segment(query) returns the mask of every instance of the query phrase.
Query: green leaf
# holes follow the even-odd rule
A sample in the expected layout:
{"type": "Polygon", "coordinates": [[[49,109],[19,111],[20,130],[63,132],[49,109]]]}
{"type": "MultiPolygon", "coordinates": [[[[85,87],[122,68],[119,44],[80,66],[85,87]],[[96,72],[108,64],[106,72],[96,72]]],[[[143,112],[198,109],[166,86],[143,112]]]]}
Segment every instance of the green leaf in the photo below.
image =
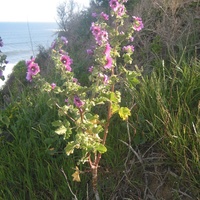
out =
{"type": "Polygon", "coordinates": [[[138,72],[134,71],[126,71],[127,75],[126,73],[127,77],[127,79],[130,85],[130,86],[134,87],[141,82],[139,81],[138,76],[140,76],[140,75],[138,72]]]}
{"type": "Polygon", "coordinates": [[[119,103],[121,101],[121,97],[119,92],[116,91],[116,93],[112,92],[110,94],[110,101],[114,102],[115,103],[119,103]]]}
{"type": "Polygon", "coordinates": [[[57,129],[55,131],[58,135],[62,135],[66,134],[67,129],[66,128],[63,124],[62,126],[61,126],[57,129]]]}
{"type": "Polygon", "coordinates": [[[73,141],[69,143],[68,143],[66,147],[65,148],[65,153],[69,156],[71,154],[73,154],[74,150],[74,149],[79,147],[78,144],[77,144],[73,141]]]}
{"type": "Polygon", "coordinates": [[[102,154],[106,152],[107,150],[107,148],[102,144],[100,143],[96,145],[95,148],[98,152],[102,154]]]}
{"type": "Polygon", "coordinates": [[[41,89],[42,91],[49,92],[52,90],[51,85],[48,83],[44,83],[41,89]]]}
{"type": "Polygon", "coordinates": [[[114,92],[111,92],[110,96],[110,100],[113,102],[116,102],[117,104],[118,100],[117,97],[114,92]]]}
{"type": "Polygon", "coordinates": [[[123,55],[124,58],[124,62],[128,64],[132,64],[132,61],[131,54],[127,53],[123,55]]]}
{"type": "Polygon", "coordinates": [[[94,125],[96,126],[93,125],[92,131],[94,134],[98,134],[103,131],[103,129],[101,125],[94,125]]]}
{"type": "Polygon", "coordinates": [[[118,104],[112,104],[111,111],[112,109],[112,114],[113,114],[119,111],[120,107],[118,104]]]}
{"type": "Polygon", "coordinates": [[[0,116],[0,121],[4,124],[5,124],[8,129],[10,122],[10,121],[9,117],[5,116],[1,117],[3,116],[0,116]]]}
{"type": "Polygon", "coordinates": [[[64,138],[64,139],[68,139],[72,133],[72,131],[70,127],[70,122],[66,120],[63,122],[63,123],[66,128],[66,132],[64,138]]]}
{"type": "Polygon", "coordinates": [[[127,120],[130,115],[131,117],[131,113],[130,110],[126,107],[122,107],[119,109],[119,113],[120,117],[124,120],[127,120]]]}
{"type": "Polygon", "coordinates": [[[47,105],[51,108],[55,105],[56,100],[52,98],[51,98],[47,101],[47,105]]]}
{"type": "Polygon", "coordinates": [[[52,122],[52,126],[57,127],[64,125],[63,124],[61,120],[57,120],[57,121],[52,122]]]}
{"type": "Polygon", "coordinates": [[[59,88],[61,87],[56,86],[54,90],[52,91],[57,94],[58,94],[64,91],[59,88]]]}

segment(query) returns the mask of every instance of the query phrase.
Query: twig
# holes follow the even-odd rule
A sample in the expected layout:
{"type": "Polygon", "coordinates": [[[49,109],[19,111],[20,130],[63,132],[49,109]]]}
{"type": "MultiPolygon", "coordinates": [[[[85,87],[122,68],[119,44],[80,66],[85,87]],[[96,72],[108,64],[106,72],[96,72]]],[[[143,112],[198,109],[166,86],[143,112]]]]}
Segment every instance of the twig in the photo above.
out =
{"type": "MultiPolygon", "coordinates": [[[[69,116],[67,112],[64,111],[64,114],[66,114],[66,116],[70,118],[74,123],[76,121],[71,117],[69,116]]],[[[55,105],[60,109],[62,109],[62,107],[61,107],[56,103],[55,105]]]]}
{"type": "Polygon", "coordinates": [[[173,191],[177,192],[183,195],[184,196],[189,197],[187,198],[193,199],[193,198],[184,192],[180,191],[182,190],[177,190],[173,189],[173,191]]]}
{"type": "MultiPolygon", "coordinates": [[[[142,167],[144,174],[145,185],[144,196],[144,200],[146,196],[146,195],[148,188],[148,183],[147,174],[145,173],[145,169],[143,161],[141,157],[142,156],[138,156],[140,155],[135,151],[131,145],[121,140],[119,140],[123,143],[135,154],[142,166],[142,167]]],[[[128,130],[129,132],[129,129],[128,130]]]]}
{"type": "Polygon", "coordinates": [[[87,195],[87,200],[89,200],[89,196],[88,189],[88,182],[87,185],[87,193],[86,191],[87,195]]]}
{"type": "Polygon", "coordinates": [[[155,145],[162,140],[164,136],[163,136],[159,139],[148,148],[142,156],[143,158],[147,152],[155,145]]]}
{"type": "Polygon", "coordinates": [[[74,194],[70,186],[67,176],[64,171],[62,167],[61,169],[61,173],[62,172],[65,178],[69,189],[71,193],[74,197],[75,200],[78,200],[77,196],[74,194]]]}

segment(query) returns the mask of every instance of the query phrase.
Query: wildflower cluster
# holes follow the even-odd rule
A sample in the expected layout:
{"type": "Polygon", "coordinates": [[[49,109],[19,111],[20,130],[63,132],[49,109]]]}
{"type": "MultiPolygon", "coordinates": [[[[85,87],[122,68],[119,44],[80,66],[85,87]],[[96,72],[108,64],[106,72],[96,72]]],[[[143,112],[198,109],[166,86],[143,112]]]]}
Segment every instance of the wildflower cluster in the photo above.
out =
{"type": "Polygon", "coordinates": [[[30,60],[26,61],[27,71],[26,79],[31,82],[33,77],[34,76],[35,76],[40,72],[40,68],[36,62],[35,64],[35,58],[31,58],[30,60]]]}
{"type": "MultiPolygon", "coordinates": [[[[5,80],[5,78],[3,74],[4,69],[5,71],[6,65],[7,63],[8,65],[8,61],[6,60],[7,56],[1,52],[1,49],[0,51],[0,78],[1,80],[5,80]]],[[[4,45],[2,38],[0,36],[0,47],[3,47],[4,45]]]]}
{"type": "Polygon", "coordinates": [[[119,17],[123,16],[125,14],[126,10],[124,5],[122,4],[128,2],[126,1],[121,1],[121,2],[117,0],[111,0],[109,3],[109,4],[111,8],[118,16],[119,17]]]}
{"type": "Polygon", "coordinates": [[[135,31],[138,31],[143,30],[141,29],[145,27],[144,26],[141,18],[139,17],[132,16],[134,17],[132,17],[133,19],[133,23],[134,21],[133,28],[135,31]]]}
{"type": "Polygon", "coordinates": [[[93,22],[91,26],[91,28],[92,34],[93,34],[98,45],[101,45],[107,42],[108,40],[108,32],[102,28],[102,27],[98,25],[93,22]]]}
{"type": "Polygon", "coordinates": [[[52,50],[54,50],[54,52],[58,51],[61,63],[65,66],[65,70],[71,72],[72,70],[71,66],[73,63],[73,61],[68,54],[68,53],[63,50],[62,51],[62,47],[67,45],[68,43],[68,39],[67,41],[66,37],[62,36],[56,40],[54,40],[51,46],[52,50]]]}
{"type": "MultiPolygon", "coordinates": [[[[68,40],[63,36],[56,39],[52,44],[52,57],[55,63],[55,68],[61,80],[56,80],[52,83],[43,83],[43,90],[51,93],[51,99],[47,102],[50,107],[56,106],[58,110],[59,119],[51,124],[56,128],[55,132],[63,137],[68,141],[65,150],[66,154],[69,155],[73,153],[76,148],[82,151],[82,156],[77,164],[88,162],[91,169],[93,180],[93,189],[97,197],[97,173],[101,155],[107,151],[106,142],[111,118],[116,112],[123,120],[127,120],[131,114],[131,110],[127,107],[121,106],[121,95],[120,90],[115,89],[115,85],[119,82],[128,84],[132,86],[137,85],[138,81],[139,72],[126,70],[126,66],[132,63],[132,55],[134,51],[134,47],[131,43],[133,42],[133,35],[135,31],[139,31],[143,28],[143,24],[140,18],[132,17],[134,20],[126,31],[123,26],[124,21],[127,17],[125,5],[126,0],[110,0],[109,3],[111,10],[111,15],[101,12],[100,14],[94,13],[92,15],[97,18],[97,21],[92,23],[90,28],[91,32],[94,37],[94,45],[89,49],[87,49],[87,54],[95,59],[93,65],[89,67],[88,77],[91,82],[90,86],[82,86],[74,76],[73,69],[73,61],[66,51],[68,40]],[[99,105],[103,106],[107,115],[106,119],[99,117],[98,110],[99,105]],[[115,26],[110,26],[106,23],[110,17],[118,22],[115,26]],[[76,133],[71,138],[72,130],[76,133]],[[124,59],[117,59],[121,57],[124,59]],[[126,33],[122,32],[123,29],[126,33]]],[[[28,65],[28,74],[32,76],[39,72],[39,66],[31,60],[28,65]]],[[[80,174],[77,166],[76,171],[73,175],[74,179],[80,181],[80,178],[75,178],[80,174]]]]}

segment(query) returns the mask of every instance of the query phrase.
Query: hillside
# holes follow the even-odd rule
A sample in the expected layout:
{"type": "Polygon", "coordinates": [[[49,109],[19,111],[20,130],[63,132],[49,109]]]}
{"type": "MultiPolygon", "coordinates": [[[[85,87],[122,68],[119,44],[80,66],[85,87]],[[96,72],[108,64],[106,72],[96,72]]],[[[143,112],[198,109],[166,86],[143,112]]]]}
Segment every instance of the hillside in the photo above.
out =
{"type": "MultiPolygon", "coordinates": [[[[20,61],[15,67],[6,85],[0,92],[0,143],[1,147],[0,156],[0,199],[14,199],[18,200],[27,199],[56,200],[67,199],[98,199],[98,192],[101,199],[132,199],[185,199],[200,199],[200,160],[200,69],[200,2],[193,0],[188,1],[180,0],[130,0],[126,3],[122,1],[112,0],[108,1],[92,1],[89,8],[80,12],[60,13],[60,29],[56,43],[51,49],[40,48],[40,52],[35,59],[28,64],[24,61],[20,61]],[[109,37],[96,37],[94,29],[98,26],[109,32],[109,37]],[[98,170],[98,181],[97,188],[94,187],[93,170],[96,166],[98,170]],[[115,11],[116,2],[126,6],[127,13],[123,13],[123,9],[115,11]],[[125,44],[129,32],[134,33],[134,39],[125,44]],[[35,73],[28,77],[30,63],[34,64],[31,69],[35,73]],[[133,30],[129,27],[136,21],[133,30]]],[[[58,9],[62,10],[63,3],[58,9]]]]}

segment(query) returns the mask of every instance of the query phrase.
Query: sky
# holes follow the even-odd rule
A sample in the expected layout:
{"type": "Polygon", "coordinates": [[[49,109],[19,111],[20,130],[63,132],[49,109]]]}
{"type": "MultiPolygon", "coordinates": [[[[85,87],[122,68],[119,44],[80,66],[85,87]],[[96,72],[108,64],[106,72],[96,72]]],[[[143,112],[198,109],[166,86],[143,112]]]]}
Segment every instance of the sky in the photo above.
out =
{"type": "MultiPolygon", "coordinates": [[[[56,22],[57,16],[57,11],[56,9],[59,4],[63,2],[63,1],[67,2],[70,0],[1,0],[0,23],[1,22],[25,22],[29,21],[30,22],[56,22]]],[[[78,5],[85,6],[89,6],[89,1],[91,0],[73,0],[78,3],[80,4],[78,5]]]]}

